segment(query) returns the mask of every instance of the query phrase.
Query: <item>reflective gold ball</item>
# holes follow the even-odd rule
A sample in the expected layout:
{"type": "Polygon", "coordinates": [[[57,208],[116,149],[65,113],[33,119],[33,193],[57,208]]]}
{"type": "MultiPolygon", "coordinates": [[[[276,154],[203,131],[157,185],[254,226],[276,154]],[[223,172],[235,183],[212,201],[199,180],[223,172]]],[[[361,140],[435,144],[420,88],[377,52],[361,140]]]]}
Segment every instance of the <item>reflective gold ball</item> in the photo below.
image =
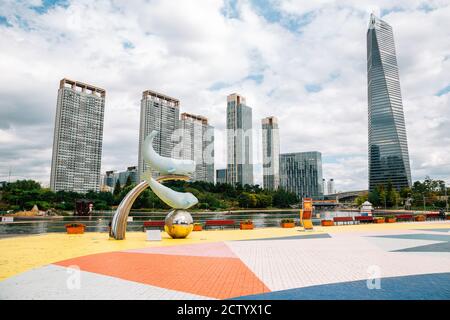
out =
{"type": "Polygon", "coordinates": [[[189,212],[185,210],[181,209],[174,209],[166,216],[165,221],[165,225],[164,230],[173,238],[184,238],[188,236],[193,229],[193,219],[189,212]]]}

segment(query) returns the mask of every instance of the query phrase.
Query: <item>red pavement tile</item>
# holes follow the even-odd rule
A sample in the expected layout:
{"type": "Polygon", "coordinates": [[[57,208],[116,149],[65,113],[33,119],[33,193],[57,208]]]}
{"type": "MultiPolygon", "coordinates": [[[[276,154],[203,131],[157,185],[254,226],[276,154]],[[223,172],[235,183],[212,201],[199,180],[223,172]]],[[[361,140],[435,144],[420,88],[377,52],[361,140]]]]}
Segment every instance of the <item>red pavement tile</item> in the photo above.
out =
{"type": "Polygon", "coordinates": [[[221,257],[238,258],[229,247],[223,242],[212,242],[214,243],[195,244],[183,245],[160,247],[152,247],[126,250],[125,252],[139,253],[164,254],[175,255],[198,256],[221,257]]]}
{"type": "Polygon", "coordinates": [[[127,280],[165,288],[214,298],[223,299],[266,292],[271,292],[267,287],[239,258],[210,257],[158,254],[148,254],[124,252],[112,252],[85,256],[62,261],[54,264],[65,267],[76,265],[82,270],[115,277],[127,280]]]}

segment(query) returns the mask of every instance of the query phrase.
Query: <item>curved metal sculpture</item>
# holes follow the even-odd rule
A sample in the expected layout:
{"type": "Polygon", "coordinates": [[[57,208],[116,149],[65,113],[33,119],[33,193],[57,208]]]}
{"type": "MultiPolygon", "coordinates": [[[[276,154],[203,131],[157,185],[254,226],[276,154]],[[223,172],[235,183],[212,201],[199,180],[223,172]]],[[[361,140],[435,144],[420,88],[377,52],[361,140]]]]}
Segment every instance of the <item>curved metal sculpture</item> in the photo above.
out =
{"type": "Polygon", "coordinates": [[[165,220],[165,231],[173,238],[184,238],[193,230],[193,220],[190,214],[185,210],[198,203],[198,199],[191,193],[185,193],[177,192],[161,184],[162,181],[175,180],[189,180],[187,175],[195,171],[195,162],[191,160],[182,160],[163,157],[157,154],[152,147],[153,138],[157,135],[157,131],[153,131],[144,141],[143,148],[143,155],[144,159],[151,168],[159,171],[163,175],[154,180],[149,170],[144,173],[144,181],[141,182],[128,193],[121,202],[114,215],[111,223],[110,236],[117,240],[121,240],[125,239],[128,216],[131,208],[137,197],[149,186],[152,190],[161,200],[174,209],[167,216],[165,220]]]}
{"type": "Polygon", "coordinates": [[[152,146],[153,141],[156,136],[158,132],[154,129],[145,139],[143,145],[143,157],[146,162],[155,170],[159,172],[163,175],[170,174],[188,175],[192,174],[195,170],[195,162],[191,160],[174,159],[166,157],[161,156],[155,152],[152,146]]]}

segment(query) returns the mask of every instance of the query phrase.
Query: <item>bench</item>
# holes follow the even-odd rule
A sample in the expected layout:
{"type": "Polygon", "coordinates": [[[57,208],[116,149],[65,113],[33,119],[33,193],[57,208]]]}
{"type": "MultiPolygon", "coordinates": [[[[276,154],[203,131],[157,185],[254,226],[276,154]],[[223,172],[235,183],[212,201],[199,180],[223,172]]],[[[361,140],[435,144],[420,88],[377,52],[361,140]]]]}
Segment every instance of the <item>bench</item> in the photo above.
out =
{"type": "Polygon", "coordinates": [[[354,222],[353,217],[334,217],[333,220],[336,223],[341,222],[343,224],[347,224],[345,223],[349,224],[351,223],[353,224],[354,222]]]}
{"type": "Polygon", "coordinates": [[[439,220],[443,217],[438,213],[429,213],[424,216],[426,216],[426,220],[430,219],[431,221],[431,219],[435,220],[439,220]]]}
{"type": "Polygon", "coordinates": [[[356,216],[354,217],[355,221],[361,222],[359,223],[365,222],[370,223],[368,222],[373,222],[373,217],[371,216],[356,216]]]}
{"type": "Polygon", "coordinates": [[[205,223],[205,230],[207,226],[219,226],[223,228],[223,227],[231,225],[234,227],[235,227],[235,220],[206,220],[205,223]]]}
{"type": "Polygon", "coordinates": [[[143,226],[143,231],[145,231],[145,228],[148,227],[153,227],[164,228],[165,224],[165,220],[155,220],[153,221],[144,221],[143,226]]]}
{"type": "Polygon", "coordinates": [[[413,221],[414,219],[414,218],[413,214],[398,214],[397,216],[396,214],[397,221],[408,221],[406,220],[413,221]]]}

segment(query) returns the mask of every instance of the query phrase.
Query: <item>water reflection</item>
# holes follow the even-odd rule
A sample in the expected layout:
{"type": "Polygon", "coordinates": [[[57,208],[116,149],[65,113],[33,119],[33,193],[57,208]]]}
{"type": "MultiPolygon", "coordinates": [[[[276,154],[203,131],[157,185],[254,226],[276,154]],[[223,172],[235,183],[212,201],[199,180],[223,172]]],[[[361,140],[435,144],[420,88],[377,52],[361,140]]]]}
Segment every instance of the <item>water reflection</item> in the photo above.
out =
{"type": "MultiPolygon", "coordinates": [[[[0,237],[15,234],[25,235],[28,234],[40,234],[54,232],[65,232],[65,224],[77,222],[85,224],[87,232],[108,232],[108,225],[112,218],[113,212],[99,212],[90,217],[75,217],[71,216],[60,218],[50,218],[35,220],[31,218],[26,220],[17,220],[13,223],[0,223],[0,237]]],[[[294,218],[298,224],[299,216],[299,211],[263,211],[265,212],[239,213],[191,213],[195,222],[203,223],[207,220],[214,219],[231,219],[237,222],[248,219],[253,220],[255,227],[272,227],[279,226],[282,218],[294,218]]],[[[155,213],[147,212],[132,212],[133,221],[128,223],[127,231],[143,231],[143,221],[154,220],[164,220],[166,213],[160,212],[155,213]]],[[[317,216],[313,218],[313,225],[319,225],[321,219],[331,219],[335,216],[353,216],[356,212],[325,210],[317,212],[317,216]]]]}

